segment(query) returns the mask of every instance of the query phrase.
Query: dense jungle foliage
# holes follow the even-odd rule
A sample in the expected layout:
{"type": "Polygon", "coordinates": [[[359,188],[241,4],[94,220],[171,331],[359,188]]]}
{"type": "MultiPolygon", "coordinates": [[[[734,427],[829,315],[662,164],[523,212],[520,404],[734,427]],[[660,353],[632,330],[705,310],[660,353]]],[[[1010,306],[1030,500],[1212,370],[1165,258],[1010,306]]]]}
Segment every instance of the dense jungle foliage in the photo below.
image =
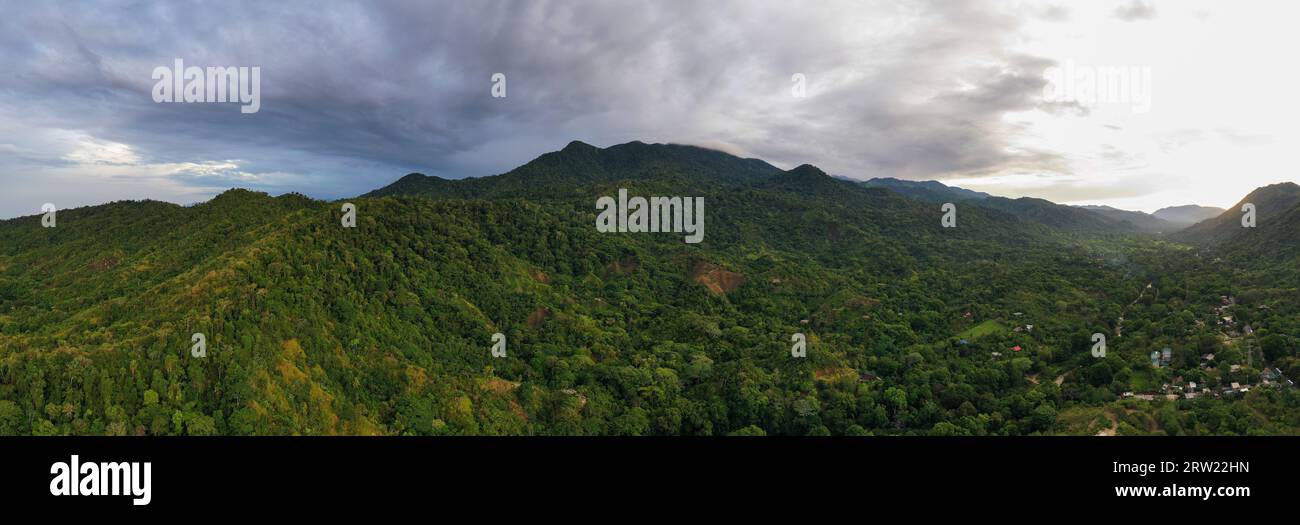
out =
{"type": "Polygon", "coordinates": [[[692,147],[633,143],[602,149],[576,142],[500,176],[453,181],[413,174],[366,196],[334,202],[233,190],[190,208],[145,200],[58,211],[55,228],[42,228],[39,215],[0,222],[0,434],[65,435],[355,434],[742,435],[1300,434],[1300,397],[1290,380],[1300,375],[1300,250],[1300,195],[1291,184],[1265,188],[1250,197],[1269,206],[1255,230],[1236,227],[1237,209],[1167,239],[1107,215],[1033,199],[957,198],[957,228],[942,228],[940,203],[828,176],[811,165],[784,171],[760,161],[692,147]],[[705,241],[688,245],[680,233],[599,233],[593,202],[623,187],[632,195],[704,197],[705,241]],[[791,357],[792,334],[807,334],[807,357],[791,357]],[[341,225],[344,201],[356,205],[356,228],[341,225]],[[506,334],[507,356],[489,353],[496,332],[506,334]],[[195,332],[206,336],[206,358],[190,354],[195,332]],[[1094,332],[1106,335],[1106,355],[1094,358],[1094,332]]]}

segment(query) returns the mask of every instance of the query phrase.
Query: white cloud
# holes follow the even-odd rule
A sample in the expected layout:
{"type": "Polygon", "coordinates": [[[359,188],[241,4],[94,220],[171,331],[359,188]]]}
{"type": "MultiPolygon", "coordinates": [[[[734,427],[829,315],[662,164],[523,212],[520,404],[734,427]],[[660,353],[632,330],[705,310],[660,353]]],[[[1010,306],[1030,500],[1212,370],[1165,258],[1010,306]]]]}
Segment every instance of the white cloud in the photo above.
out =
{"type": "Polygon", "coordinates": [[[76,135],[74,149],[63,157],[66,160],[77,164],[88,165],[134,165],[140,163],[140,157],[131,147],[125,144],[97,139],[81,133],[73,133],[76,135]]]}

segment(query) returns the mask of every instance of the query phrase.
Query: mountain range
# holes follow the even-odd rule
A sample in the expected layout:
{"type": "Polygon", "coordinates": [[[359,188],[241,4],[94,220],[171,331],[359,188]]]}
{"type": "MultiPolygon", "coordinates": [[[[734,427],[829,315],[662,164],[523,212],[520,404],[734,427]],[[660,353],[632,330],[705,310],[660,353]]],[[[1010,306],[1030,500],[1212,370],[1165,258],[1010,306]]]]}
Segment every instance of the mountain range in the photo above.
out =
{"type": "Polygon", "coordinates": [[[0,223],[0,434],[206,435],[211,434],[844,435],[1203,434],[1297,433],[1300,396],[1286,386],[1242,392],[1231,384],[1258,384],[1266,370],[1275,386],[1300,372],[1295,229],[1300,220],[1294,184],[1263,187],[1246,198],[1259,209],[1259,228],[1232,228],[1240,213],[1230,210],[1177,234],[1152,234],[1164,224],[1120,210],[1073,207],[1031,198],[1006,199],[929,182],[842,180],[808,164],[785,171],[763,161],[696,147],[635,142],[602,148],[575,142],[498,176],[452,180],[412,173],[360,197],[329,202],[234,189],[193,207],[133,200],[59,211],[56,227],[44,228],[38,215],[0,223]],[[688,245],[678,233],[599,233],[594,202],[623,190],[630,195],[704,198],[706,237],[688,245]],[[1164,400],[1190,380],[1213,390],[1199,399],[1164,400]],[[944,227],[941,201],[956,203],[956,227],[944,227]],[[1110,334],[1108,353],[1094,358],[1094,333],[1110,334]],[[1152,364],[1149,353],[1168,346],[1173,358],[1152,364]],[[807,342],[804,357],[791,351],[798,334],[807,342]],[[503,357],[491,352],[499,336],[508,342],[503,357]],[[1162,396],[1154,402],[1134,400],[1133,392],[1162,396]]]}
{"type": "MultiPolygon", "coordinates": [[[[1110,206],[1084,205],[1076,207],[1106,219],[1085,218],[1061,205],[1034,198],[1007,199],[944,184],[937,181],[914,181],[889,178],[874,178],[861,183],[868,187],[881,187],[912,199],[929,202],[955,202],[972,201],[980,205],[1003,210],[1029,219],[1063,229],[1081,229],[1094,231],[1137,232],[1173,234],[1175,238],[1189,241],[1222,242],[1241,233],[1239,212],[1198,205],[1187,205],[1166,207],[1151,213],[1118,209],[1110,206]]],[[[1255,189],[1231,209],[1239,210],[1247,203],[1255,203],[1262,208],[1258,216],[1270,218],[1290,212],[1300,203],[1300,187],[1294,183],[1286,182],[1255,189]]],[[[1269,227],[1287,228],[1297,224],[1286,221],[1277,221],[1269,227]]]]}
{"type": "Polygon", "coordinates": [[[1102,218],[1088,217],[1046,200],[1028,198],[1008,199],[945,184],[938,181],[915,181],[890,178],[875,178],[862,182],[864,186],[885,188],[908,198],[929,202],[951,202],[974,201],[980,204],[1017,214],[1025,218],[1042,222],[1058,227],[1078,230],[1159,233],[1172,233],[1224,213],[1224,209],[1194,205],[1166,207],[1149,214],[1144,212],[1124,210],[1106,206],[1090,205],[1076,206],[1102,218]]]}

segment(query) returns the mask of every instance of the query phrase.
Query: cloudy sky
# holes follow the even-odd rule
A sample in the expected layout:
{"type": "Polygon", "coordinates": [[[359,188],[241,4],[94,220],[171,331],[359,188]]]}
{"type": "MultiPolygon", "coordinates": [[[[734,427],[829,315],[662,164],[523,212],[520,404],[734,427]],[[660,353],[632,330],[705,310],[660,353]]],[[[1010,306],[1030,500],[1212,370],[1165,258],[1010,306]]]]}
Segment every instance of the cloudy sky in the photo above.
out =
{"type": "Polygon", "coordinates": [[[1292,54],[1299,48],[1293,3],[1272,1],[900,1],[810,2],[633,0],[350,2],[36,2],[0,0],[0,200],[0,218],[36,214],[45,201],[64,208],[146,197],[181,203],[199,202],[233,186],[330,198],[358,195],[414,171],[452,178],[497,174],[576,139],[602,147],[633,140],[695,144],[767,160],[783,168],[811,162],[836,175],[862,179],[881,176],[942,181],[1005,196],[1035,196],[1068,203],[1098,203],[1148,211],[1174,204],[1230,205],[1255,186],[1300,178],[1290,162],[1300,138],[1292,54]],[[188,66],[261,66],[261,111],[244,115],[237,104],[155,104],[153,70],[179,58],[188,66]],[[1150,75],[1145,98],[1138,73],[1128,100],[1109,95],[1087,98],[1088,72],[1121,69],[1150,75]],[[506,98],[492,98],[493,74],[506,74],[506,98]],[[803,97],[795,96],[795,74],[803,75],[803,97]]]}

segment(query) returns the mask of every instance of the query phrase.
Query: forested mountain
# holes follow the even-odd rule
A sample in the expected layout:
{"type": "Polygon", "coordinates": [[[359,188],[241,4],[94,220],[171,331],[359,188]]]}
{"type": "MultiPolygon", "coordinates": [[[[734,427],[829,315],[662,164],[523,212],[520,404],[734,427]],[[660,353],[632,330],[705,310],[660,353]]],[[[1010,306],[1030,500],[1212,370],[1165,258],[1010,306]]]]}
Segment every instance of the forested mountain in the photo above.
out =
{"type": "Polygon", "coordinates": [[[1300,264],[1300,203],[1282,214],[1269,217],[1267,223],[1257,223],[1255,228],[1245,229],[1229,237],[1219,247],[1215,253],[1245,261],[1249,266],[1272,268],[1279,275],[1279,282],[1288,282],[1285,272],[1294,271],[1300,264]]]}
{"type": "Polygon", "coordinates": [[[989,194],[946,185],[937,181],[913,181],[885,177],[887,178],[874,178],[861,183],[866,187],[884,187],[902,195],[913,199],[931,202],[955,202],[965,200],[978,200],[988,198],[989,194]]]}
{"type": "Polygon", "coordinates": [[[1023,220],[1040,223],[1055,228],[1074,231],[1125,233],[1141,232],[1156,233],[1171,231],[1178,228],[1144,213],[1126,211],[1104,206],[1088,206],[1070,207],[1034,198],[1008,199],[957,187],[945,185],[937,181],[915,181],[890,178],[874,178],[862,183],[863,186],[885,188],[900,195],[916,200],[939,203],[952,202],[965,202],[1007,212],[1023,220]],[[1079,213],[1080,208],[1091,213],[1079,213]]]}
{"type": "Polygon", "coordinates": [[[1214,249],[1158,241],[1089,211],[1031,199],[984,198],[993,205],[958,203],[956,228],[942,227],[940,205],[833,178],[809,164],[789,170],[696,147],[631,143],[602,149],[576,142],[500,176],[455,181],[413,174],[355,200],[356,228],[341,225],[343,203],[231,190],[200,206],[123,202],[58,212],[57,227],[43,229],[39,215],[0,223],[0,434],[689,434],[1206,434],[1297,433],[1300,399],[1283,381],[1299,372],[1296,279],[1241,258],[1214,264],[1214,249]],[[704,197],[705,241],[688,245],[680,233],[600,233],[594,202],[622,188],[635,196],[704,197]],[[1259,383],[1266,368],[1286,375],[1247,392],[1228,385],[1259,383]],[[1105,357],[1091,355],[1093,332],[1110,336],[1105,357]],[[805,334],[807,357],[792,357],[793,334],[805,334]],[[506,335],[506,357],[492,357],[493,335],[506,335]],[[196,332],[206,339],[206,358],[190,353],[196,332]],[[1149,354],[1167,346],[1173,358],[1153,364],[1149,354]]]}
{"type": "Polygon", "coordinates": [[[862,186],[883,188],[912,199],[933,203],[962,202],[999,210],[1015,216],[1022,220],[1039,223],[1057,229],[1096,233],[1132,233],[1136,232],[1157,233],[1172,231],[1178,228],[1145,213],[1126,211],[1104,206],[1085,206],[1073,207],[1056,204],[1046,200],[1030,198],[1009,199],[943,184],[937,181],[914,181],[891,178],[875,178],[862,182],[862,186]]]}
{"type": "Polygon", "coordinates": [[[880,195],[886,192],[932,203],[954,201],[994,210],[1007,214],[1019,221],[1067,231],[1098,233],[1133,233],[1142,230],[1134,223],[1039,199],[1026,198],[1009,199],[949,186],[933,181],[920,182],[878,178],[859,184],[830,176],[814,166],[804,165],[784,172],[760,160],[739,158],[718,151],[689,146],[633,142],[602,149],[574,141],[560,151],[546,154],[510,172],[500,176],[452,180],[413,173],[384,188],[368,193],[369,197],[405,194],[441,198],[500,198],[513,197],[540,200],[588,198],[586,190],[574,190],[585,185],[608,189],[616,187],[610,183],[632,181],[654,188],[688,193],[701,189],[744,191],[751,189],[782,190],[790,192],[811,192],[837,200],[869,193],[880,195]]]}
{"type": "Polygon", "coordinates": [[[1024,197],[1015,199],[999,197],[992,197],[978,201],[978,205],[1003,211],[1025,220],[1042,224],[1060,230],[1091,233],[1134,233],[1140,230],[1138,226],[1129,221],[1111,217],[1085,209],[1058,204],[1042,199],[1024,197]]]}
{"type": "Polygon", "coordinates": [[[780,172],[778,168],[757,159],[743,159],[714,150],[682,145],[650,145],[640,142],[633,142],[602,149],[574,140],[562,150],[545,154],[516,169],[498,176],[449,180],[421,174],[410,174],[386,187],[367,193],[365,197],[417,194],[442,198],[508,198],[550,199],[580,196],[586,198],[583,186],[627,179],[663,179],[666,183],[692,188],[721,183],[738,183],[763,181],[780,172]]]}
{"type": "Polygon", "coordinates": [[[1245,236],[1262,235],[1275,231],[1296,231],[1296,224],[1277,219],[1285,216],[1300,204],[1300,185],[1287,182],[1262,187],[1253,191],[1231,208],[1216,216],[1191,226],[1176,233],[1172,238],[1182,241],[1214,244],[1228,241],[1235,238],[1245,236]],[[1255,224],[1253,228],[1243,227],[1244,206],[1249,203],[1254,206],[1255,224]]]}
{"type": "Polygon", "coordinates": [[[1158,218],[1174,224],[1180,227],[1185,227],[1222,214],[1225,210],[1221,208],[1195,205],[1181,205],[1162,208],[1154,212],[1152,215],[1158,218]]]}
{"type": "Polygon", "coordinates": [[[1108,206],[1078,206],[1081,208],[1120,222],[1127,222],[1140,231],[1152,233],[1162,233],[1175,231],[1182,227],[1146,213],[1118,209],[1108,206]]]}

